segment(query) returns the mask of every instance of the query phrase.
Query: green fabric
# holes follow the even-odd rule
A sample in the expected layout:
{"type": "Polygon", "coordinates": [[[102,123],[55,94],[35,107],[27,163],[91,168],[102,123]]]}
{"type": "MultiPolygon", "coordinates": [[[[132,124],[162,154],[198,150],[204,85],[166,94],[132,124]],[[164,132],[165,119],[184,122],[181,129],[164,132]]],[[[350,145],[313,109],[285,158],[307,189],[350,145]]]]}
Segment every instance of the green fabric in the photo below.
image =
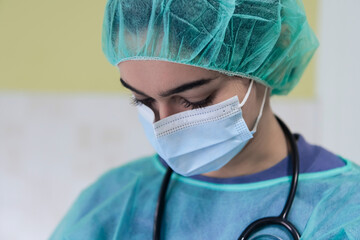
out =
{"type": "Polygon", "coordinates": [[[105,11],[102,38],[102,48],[108,60],[114,65],[127,60],[161,60],[185,64],[218,71],[231,75],[249,77],[272,88],[272,94],[287,94],[298,82],[302,74],[318,46],[318,42],[307,21],[301,0],[220,0],[108,0],[105,11]]]}
{"type": "MultiPolygon", "coordinates": [[[[260,182],[256,184],[218,184],[204,185],[202,181],[191,179],[174,174],[169,186],[166,199],[166,205],[162,229],[162,239],[210,239],[223,240],[236,239],[249,223],[262,217],[278,215],[284,206],[289,189],[290,182],[286,177],[276,181],[271,180],[260,182]]],[[[107,239],[152,239],[153,220],[158,194],[165,169],[158,162],[157,155],[138,160],[121,167],[113,169],[102,176],[94,183],[83,191],[49,239],[53,240],[94,239],[98,240],[107,239]]],[[[312,240],[345,239],[359,239],[360,233],[360,167],[348,161],[344,167],[321,172],[300,174],[298,189],[288,219],[295,225],[302,235],[302,239],[312,240]]],[[[266,229],[267,233],[286,239],[288,235],[275,226],[266,229]]]]}
{"type": "MultiPolygon", "coordinates": [[[[291,176],[282,177],[269,180],[243,184],[220,184],[209,182],[203,181],[199,181],[191,178],[183,177],[177,174],[176,175],[172,175],[172,179],[186,183],[195,185],[199,187],[202,187],[215,190],[224,191],[244,191],[252,189],[259,189],[278,184],[286,182],[290,183],[292,178],[291,176]]],[[[352,162],[349,161],[340,157],[346,164],[344,167],[318,172],[308,173],[303,173],[299,175],[299,180],[313,180],[317,178],[331,177],[339,174],[352,168],[352,162]]],[[[162,164],[158,161],[154,161],[154,166],[160,170],[165,175],[166,170],[162,164]]]]}

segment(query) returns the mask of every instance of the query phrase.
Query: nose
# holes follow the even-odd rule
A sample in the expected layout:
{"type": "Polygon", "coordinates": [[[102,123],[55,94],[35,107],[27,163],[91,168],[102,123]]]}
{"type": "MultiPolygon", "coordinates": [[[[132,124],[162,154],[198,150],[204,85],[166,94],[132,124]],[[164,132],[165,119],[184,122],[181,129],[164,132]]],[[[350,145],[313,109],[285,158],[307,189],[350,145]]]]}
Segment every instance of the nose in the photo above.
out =
{"type": "Polygon", "coordinates": [[[170,116],[179,112],[181,112],[181,109],[179,109],[174,105],[165,103],[163,104],[159,103],[156,110],[154,110],[155,114],[155,121],[158,121],[170,116]]]}

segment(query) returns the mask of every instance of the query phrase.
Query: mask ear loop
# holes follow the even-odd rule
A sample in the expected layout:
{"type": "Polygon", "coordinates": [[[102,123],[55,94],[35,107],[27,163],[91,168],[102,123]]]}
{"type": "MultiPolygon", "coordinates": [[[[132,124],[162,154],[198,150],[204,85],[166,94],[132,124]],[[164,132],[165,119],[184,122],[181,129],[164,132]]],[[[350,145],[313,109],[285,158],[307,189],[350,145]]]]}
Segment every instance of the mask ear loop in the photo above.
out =
{"type": "Polygon", "coordinates": [[[246,102],[250,94],[253,84],[254,80],[252,78],[251,80],[250,85],[246,94],[244,98],[240,104],[240,107],[242,107],[246,102]]]}
{"type": "Polygon", "coordinates": [[[261,118],[263,111],[266,99],[268,88],[269,87],[266,87],[264,92],[264,96],[262,102],[261,108],[260,109],[259,114],[256,120],[253,130],[250,132],[256,132],[258,125],[259,122],[261,118]]]}

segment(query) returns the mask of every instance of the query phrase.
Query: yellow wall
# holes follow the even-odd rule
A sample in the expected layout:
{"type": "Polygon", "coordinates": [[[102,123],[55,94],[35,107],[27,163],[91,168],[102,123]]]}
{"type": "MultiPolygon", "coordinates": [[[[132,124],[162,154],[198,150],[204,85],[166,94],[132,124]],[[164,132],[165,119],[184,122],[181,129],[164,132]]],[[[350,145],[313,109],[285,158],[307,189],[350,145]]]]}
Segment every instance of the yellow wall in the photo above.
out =
{"type": "MultiPolygon", "coordinates": [[[[19,90],[52,91],[63,91],[118,92],[121,88],[119,82],[119,74],[116,68],[107,62],[101,50],[101,31],[104,8],[106,1],[65,0],[59,1],[37,0],[28,1],[0,0],[0,89],[19,90]]],[[[313,60],[299,85],[291,95],[297,97],[310,97],[314,95],[314,80],[315,68],[313,60]]],[[[317,0],[304,0],[310,23],[316,29],[316,18],[317,0]]]]}
{"type": "Polygon", "coordinates": [[[101,92],[118,91],[120,87],[118,70],[107,62],[101,50],[101,30],[105,1],[65,0],[59,1],[37,0],[26,1],[2,0],[0,6],[0,89],[6,89],[48,91],[92,91],[101,92]]]}
{"type": "MultiPolygon", "coordinates": [[[[313,98],[315,95],[315,79],[316,65],[315,65],[317,54],[315,54],[304,73],[299,83],[295,88],[289,95],[290,96],[296,98],[313,98]]],[[[308,20],[310,25],[317,35],[318,31],[317,19],[318,15],[317,13],[318,5],[318,1],[320,0],[303,0],[308,20]]]]}

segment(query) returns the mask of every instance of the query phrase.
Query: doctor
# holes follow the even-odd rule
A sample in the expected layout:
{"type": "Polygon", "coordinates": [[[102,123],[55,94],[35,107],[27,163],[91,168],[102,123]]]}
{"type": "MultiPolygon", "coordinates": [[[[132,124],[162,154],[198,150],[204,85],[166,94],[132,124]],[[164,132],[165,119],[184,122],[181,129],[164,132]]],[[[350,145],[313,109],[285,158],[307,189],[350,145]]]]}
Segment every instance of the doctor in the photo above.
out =
{"type": "Polygon", "coordinates": [[[360,168],[353,163],[340,157],[321,147],[309,144],[302,135],[290,133],[286,126],[273,113],[270,103],[271,95],[288,93],[295,87],[318,45],[317,39],[308,24],[301,1],[285,0],[251,1],[225,1],[203,0],[179,1],[157,0],[109,0],[106,6],[103,29],[103,50],[110,63],[119,68],[121,75],[121,84],[133,93],[133,101],[139,111],[139,118],[156,153],[111,170],[83,191],[52,235],[52,239],[241,239],[248,226],[258,219],[284,215],[281,220],[289,224],[269,224],[258,226],[244,239],[350,239],[360,239],[360,168]]]}

